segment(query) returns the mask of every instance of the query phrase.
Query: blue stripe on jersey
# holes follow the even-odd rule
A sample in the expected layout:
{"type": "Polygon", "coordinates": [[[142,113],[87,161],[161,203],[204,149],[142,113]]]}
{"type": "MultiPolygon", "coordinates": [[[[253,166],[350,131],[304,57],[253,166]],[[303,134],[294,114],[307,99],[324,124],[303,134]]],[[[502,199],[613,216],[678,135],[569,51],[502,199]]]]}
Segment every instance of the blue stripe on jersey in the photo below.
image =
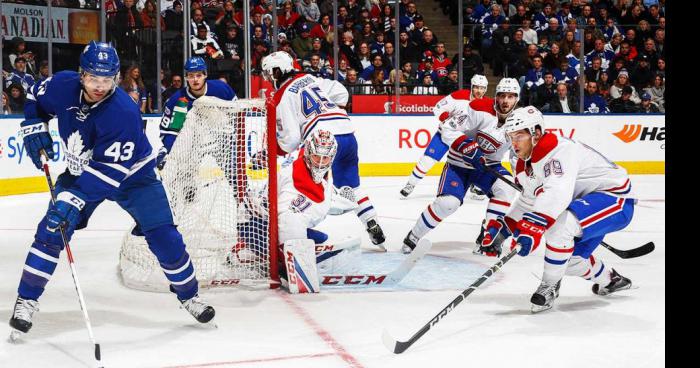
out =
{"type": "Polygon", "coordinates": [[[360,211],[357,215],[358,217],[361,216],[368,211],[373,209],[373,206],[370,206],[360,211]]]}
{"type": "Polygon", "coordinates": [[[594,277],[597,277],[601,274],[605,268],[604,264],[601,265],[601,270],[600,268],[599,272],[596,273],[594,277]]]}
{"type": "Polygon", "coordinates": [[[548,263],[556,265],[562,265],[568,262],[568,259],[560,260],[554,260],[549,258],[545,256],[545,261],[548,263]]]}
{"type": "Polygon", "coordinates": [[[489,210],[488,208],[487,213],[491,213],[496,215],[499,216],[503,217],[505,214],[505,213],[497,211],[490,209],[489,210]]]}
{"type": "Polygon", "coordinates": [[[434,226],[433,226],[429,223],[424,215],[425,214],[421,214],[421,218],[425,224],[428,228],[433,229],[436,227],[434,226]]]}
{"type": "Polygon", "coordinates": [[[318,123],[319,122],[323,121],[344,120],[349,120],[349,118],[347,117],[329,117],[327,118],[319,118],[308,127],[306,128],[303,137],[304,141],[305,140],[310,132],[312,132],[315,127],[318,123]]]}

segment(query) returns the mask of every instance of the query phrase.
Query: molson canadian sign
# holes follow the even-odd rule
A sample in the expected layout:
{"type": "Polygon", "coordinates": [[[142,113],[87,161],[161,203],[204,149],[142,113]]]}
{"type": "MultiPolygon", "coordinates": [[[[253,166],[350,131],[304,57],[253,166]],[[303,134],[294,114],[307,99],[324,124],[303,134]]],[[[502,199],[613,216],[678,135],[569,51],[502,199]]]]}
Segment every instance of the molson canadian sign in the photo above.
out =
{"type": "Polygon", "coordinates": [[[53,42],[62,43],[85,44],[94,39],[99,39],[100,35],[99,28],[99,12],[95,10],[76,9],[52,7],[51,12],[51,23],[48,19],[48,8],[44,7],[10,3],[2,3],[2,16],[0,24],[5,38],[22,37],[25,41],[42,42],[48,42],[49,31],[53,42]]]}

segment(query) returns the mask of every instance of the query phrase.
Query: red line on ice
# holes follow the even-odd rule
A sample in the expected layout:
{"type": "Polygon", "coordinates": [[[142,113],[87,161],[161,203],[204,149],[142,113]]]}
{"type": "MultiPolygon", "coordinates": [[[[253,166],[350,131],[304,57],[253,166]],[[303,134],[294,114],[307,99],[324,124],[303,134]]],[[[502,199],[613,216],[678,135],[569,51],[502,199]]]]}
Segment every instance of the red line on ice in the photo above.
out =
{"type": "Polygon", "coordinates": [[[236,361],[216,362],[197,364],[187,365],[183,365],[164,367],[165,368],[197,368],[204,367],[225,366],[258,363],[277,361],[298,359],[309,358],[319,358],[323,357],[334,356],[338,354],[334,352],[330,353],[309,354],[305,355],[290,356],[286,356],[266,358],[245,360],[236,361]]]}
{"type": "Polygon", "coordinates": [[[277,293],[294,312],[303,319],[306,324],[313,329],[315,333],[335,351],[337,355],[350,365],[353,368],[364,368],[355,357],[348,352],[340,343],[335,340],[329,332],[322,327],[312,318],[308,312],[292,300],[288,293],[282,291],[277,293]]]}

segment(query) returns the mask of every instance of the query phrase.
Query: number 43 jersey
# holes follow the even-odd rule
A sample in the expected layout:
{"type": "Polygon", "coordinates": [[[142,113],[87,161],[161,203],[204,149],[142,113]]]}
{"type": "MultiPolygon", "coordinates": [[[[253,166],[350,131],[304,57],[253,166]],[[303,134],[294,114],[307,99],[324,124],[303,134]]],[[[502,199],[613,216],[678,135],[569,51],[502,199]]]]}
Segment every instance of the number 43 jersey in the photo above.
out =
{"type": "Polygon", "coordinates": [[[273,96],[273,102],[276,108],[277,136],[279,148],[286,153],[290,153],[298,148],[310,133],[318,129],[328,130],[335,135],[349,134],[354,132],[351,122],[345,110],[341,108],[328,96],[327,92],[319,79],[313,76],[301,73],[286,81],[273,96]]]}
{"type": "Polygon", "coordinates": [[[620,167],[595,150],[583,143],[546,132],[533,149],[529,160],[518,159],[516,166],[516,182],[522,185],[523,191],[512,207],[508,216],[517,219],[525,212],[534,212],[543,215],[553,221],[568,207],[573,200],[594,192],[602,192],[620,198],[635,198],[629,176],[624,168],[620,167]]]}
{"type": "Polygon", "coordinates": [[[144,125],[137,105],[122,89],[117,88],[97,103],[89,104],[84,101],[79,73],[71,71],[61,71],[40,83],[35,84],[28,93],[25,108],[25,119],[47,122],[53,117],[57,117],[59,134],[64,148],[66,162],[69,174],[80,177],[75,181],[74,188],[86,194],[89,201],[98,201],[106,198],[111,194],[127,179],[138,176],[155,167],[155,155],[145,134],[144,125]]]}

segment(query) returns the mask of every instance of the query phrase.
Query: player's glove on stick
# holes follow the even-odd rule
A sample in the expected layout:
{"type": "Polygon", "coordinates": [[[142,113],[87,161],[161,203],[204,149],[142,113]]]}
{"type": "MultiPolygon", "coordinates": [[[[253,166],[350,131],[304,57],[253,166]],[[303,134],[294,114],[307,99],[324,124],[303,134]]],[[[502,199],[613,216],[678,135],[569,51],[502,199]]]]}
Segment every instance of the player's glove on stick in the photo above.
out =
{"type": "Polygon", "coordinates": [[[44,151],[49,159],[53,159],[54,155],[53,146],[53,141],[48,130],[48,124],[38,119],[30,119],[24,121],[20,124],[21,128],[20,132],[23,139],[24,145],[32,161],[37,169],[42,169],[41,152],[44,151]]]}
{"type": "Polygon", "coordinates": [[[496,219],[491,219],[487,225],[486,231],[480,247],[480,251],[487,256],[496,257],[500,257],[502,250],[502,243],[512,234],[508,224],[510,223],[513,228],[516,222],[510,218],[503,219],[499,217],[496,219]]]}
{"type": "Polygon", "coordinates": [[[166,163],[166,159],[168,152],[166,148],[165,147],[161,147],[159,151],[158,155],[156,159],[156,162],[157,168],[162,171],[166,163]]]}
{"type": "Polygon", "coordinates": [[[85,206],[85,201],[81,198],[85,195],[75,190],[61,192],[57,195],[55,203],[51,204],[48,212],[46,216],[47,228],[48,230],[53,232],[62,226],[66,229],[77,226],[80,212],[85,206]]]}
{"type": "Polygon", "coordinates": [[[541,215],[534,213],[525,213],[523,217],[517,224],[513,234],[513,240],[511,244],[511,250],[515,248],[518,243],[521,247],[517,255],[526,256],[535,251],[539,245],[542,237],[549,225],[549,221],[541,215]]]}
{"type": "Polygon", "coordinates": [[[483,157],[483,153],[479,146],[477,142],[471,139],[464,137],[459,138],[453,143],[452,148],[456,151],[461,154],[463,160],[471,165],[476,169],[481,171],[485,171],[485,158],[483,157]]]}

